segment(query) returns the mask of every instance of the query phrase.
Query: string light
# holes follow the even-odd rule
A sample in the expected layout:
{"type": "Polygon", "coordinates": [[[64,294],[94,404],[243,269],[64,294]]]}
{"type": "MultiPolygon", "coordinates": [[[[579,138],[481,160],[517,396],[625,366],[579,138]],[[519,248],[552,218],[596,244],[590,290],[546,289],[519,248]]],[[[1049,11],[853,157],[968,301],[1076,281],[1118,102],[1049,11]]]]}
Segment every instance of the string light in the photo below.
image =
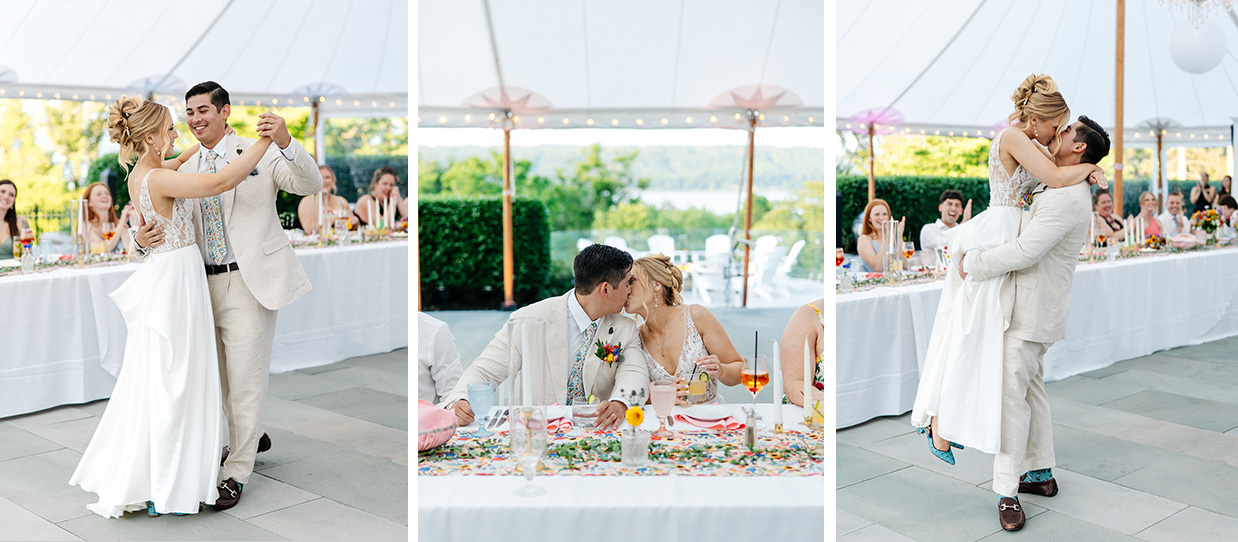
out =
{"type": "Polygon", "coordinates": [[[55,93],[54,96],[55,99],[60,99],[61,96],[60,93],[55,93]]]}
{"type": "Polygon", "coordinates": [[[788,115],[784,115],[782,119],[782,120],[784,123],[789,121],[789,117],[788,115]]]}
{"type": "Polygon", "coordinates": [[[1175,135],[1176,138],[1180,138],[1181,137],[1181,133],[1179,132],[1178,131],[1175,135]]]}
{"type": "Polygon", "coordinates": [[[562,123],[565,125],[568,125],[570,121],[569,120],[566,116],[562,119],[562,123]]]}
{"type": "Polygon", "coordinates": [[[738,113],[736,113],[735,116],[735,118],[737,121],[742,119],[741,115],[738,113]]]}
{"type": "Polygon", "coordinates": [[[663,125],[667,125],[669,121],[668,122],[668,118],[665,118],[665,117],[661,119],[661,124],[663,125]]]}
{"type": "Polygon", "coordinates": [[[377,101],[373,99],[371,103],[372,107],[377,107],[378,105],[377,101]]]}
{"type": "Polygon", "coordinates": [[[969,132],[965,131],[962,133],[963,137],[968,137],[968,133],[969,132]]]}
{"type": "Polygon", "coordinates": [[[24,94],[24,90],[20,91],[19,92],[19,97],[24,97],[25,93],[24,94]]]}
{"type": "Polygon", "coordinates": [[[618,119],[616,118],[612,118],[611,123],[612,126],[617,126],[619,123],[618,119]]]}
{"type": "Polygon", "coordinates": [[[758,119],[762,121],[766,120],[765,119],[765,115],[766,114],[762,113],[758,115],[758,119]]]}
{"type": "Polygon", "coordinates": [[[342,100],[337,98],[336,103],[336,105],[340,105],[342,104],[342,100]]]}
{"type": "Polygon", "coordinates": [[[814,123],[814,118],[810,116],[809,118],[808,116],[808,121],[810,124],[814,123]]]}
{"type": "Polygon", "coordinates": [[[76,100],[78,99],[78,95],[77,94],[73,94],[75,95],[72,95],[72,99],[76,100]]]}
{"type": "Polygon", "coordinates": [[[691,124],[693,123],[693,120],[691,116],[687,116],[685,120],[686,120],[686,123],[691,124]]]}
{"type": "Polygon", "coordinates": [[[919,135],[925,135],[926,133],[927,132],[923,129],[921,129],[919,133],[921,134],[919,135]]]}
{"type": "Polygon", "coordinates": [[[395,107],[395,103],[394,101],[390,101],[388,105],[388,106],[393,108],[395,107]]]}
{"type": "Polygon", "coordinates": [[[954,132],[953,131],[949,131],[948,134],[949,137],[953,137],[954,136],[954,132]]]}
{"type": "Polygon", "coordinates": [[[92,94],[88,97],[92,100],[94,100],[96,95],[92,94]]]}
{"type": "Polygon", "coordinates": [[[851,123],[847,123],[845,126],[848,130],[852,129],[852,127],[851,123]]]}
{"type": "Polygon", "coordinates": [[[319,102],[321,103],[325,103],[326,99],[325,96],[320,96],[319,98],[319,102]]]}
{"type": "Polygon", "coordinates": [[[544,117],[539,116],[538,119],[538,123],[540,124],[544,124],[544,117]]]}
{"type": "Polygon", "coordinates": [[[105,100],[106,100],[110,101],[112,98],[110,94],[106,94],[108,95],[105,95],[105,100]]]}
{"type": "Polygon", "coordinates": [[[716,115],[711,115],[710,117],[710,121],[711,123],[715,123],[717,122],[717,118],[716,115]]]}
{"type": "Polygon", "coordinates": [[[360,104],[359,100],[354,100],[353,104],[354,106],[355,107],[360,105],[360,104]]]}
{"type": "Polygon", "coordinates": [[[642,118],[637,118],[636,121],[635,121],[638,126],[643,126],[644,123],[642,118]]]}
{"type": "Polygon", "coordinates": [[[593,126],[594,122],[594,120],[593,118],[589,118],[586,120],[586,124],[589,126],[593,126]]]}
{"type": "Polygon", "coordinates": [[[517,115],[513,115],[512,120],[513,118],[513,123],[518,123],[519,121],[519,116],[517,115]]]}
{"type": "Polygon", "coordinates": [[[36,94],[36,98],[41,98],[43,97],[43,93],[41,92],[39,92],[36,94]]]}
{"type": "Polygon", "coordinates": [[[471,122],[471,114],[466,114],[464,117],[466,123],[469,122],[471,122]]]}
{"type": "Polygon", "coordinates": [[[439,120],[440,124],[442,124],[446,122],[446,120],[447,120],[445,116],[440,116],[438,120],[439,120]]]}
{"type": "Polygon", "coordinates": [[[935,136],[939,136],[940,135],[940,131],[939,130],[935,130],[934,133],[935,136]]]}
{"type": "Polygon", "coordinates": [[[307,95],[306,97],[303,97],[303,103],[309,103],[310,99],[307,95]]]}

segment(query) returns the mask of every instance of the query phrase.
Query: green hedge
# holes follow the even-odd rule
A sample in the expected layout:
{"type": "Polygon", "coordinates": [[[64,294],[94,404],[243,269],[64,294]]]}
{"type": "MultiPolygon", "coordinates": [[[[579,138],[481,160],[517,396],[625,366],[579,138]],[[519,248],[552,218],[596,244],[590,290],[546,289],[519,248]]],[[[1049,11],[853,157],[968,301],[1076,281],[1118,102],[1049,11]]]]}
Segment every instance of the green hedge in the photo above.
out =
{"type": "MultiPolygon", "coordinates": [[[[503,298],[502,200],[498,197],[476,198],[421,198],[418,211],[420,291],[424,310],[464,309],[476,308],[491,309],[501,306],[503,298]]],[[[514,282],[516,302],[521,305],[563,293],[560,283],[548,289],[551,269],[549,216],[545,205],[539,200],[516,197],[513,201],[513,249],[515,256],[514,282]]]]}
{"type": "MultiPolygon", "coordinates": [[[[895,218],[906,217],[906,237],[920,247],[919,236],[921,226],[939,219],[940,214],[937,209],[941,192],[947,189],[957,190],[963,194],[964,200],[973,199],[973,216],[986,209],[989,199],[988,178],[962,177],[901,176],[878,176],[876,180],[876,197],[888,201],[895,218]]],[[[842,210],[838,218],[843,232],[837,243],[849,253],[856,253],[856,236],[852,229],[853,220],[863,212],[867,202],[867,176],[838,176],[837,181],[838,191],[842,199],[842,210]]],[[[1150,182],[1146,179],[1123,180],[1124,203],[1122,217],[1139,213],[1138,196],[1148,189],[1150,182]]],[[[1170,191],[1178,190],[1188,197],[1190,189],[1197,181],[1185,180],[1181,181],[1168,181],[1170,191]]]]}

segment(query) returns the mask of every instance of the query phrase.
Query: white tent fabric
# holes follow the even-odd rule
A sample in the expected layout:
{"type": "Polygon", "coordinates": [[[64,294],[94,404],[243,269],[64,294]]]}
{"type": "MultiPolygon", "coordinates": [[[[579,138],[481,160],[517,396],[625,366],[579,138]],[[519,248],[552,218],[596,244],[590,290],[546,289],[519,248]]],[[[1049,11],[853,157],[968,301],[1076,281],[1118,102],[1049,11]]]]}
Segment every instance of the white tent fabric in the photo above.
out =
{"type": "Polygon", "coordinates": [[[178,104],[189,87],[201,81],[214,80],[227,88],[235,104],[305,105],[318,96],[323,114],[392,115],[408,110],[408,3],[404,0],[196,0],[192,2],[154,2],[147,0],[6,0],[0,3],[0,97],[81,100],[109,100],[124,94],[153,94],[158,101],[178,104]]]}
{"type": "Polygon", "coordinates": [[[746,110],[755,109],[766,115],[757,126],[823,126],[824,60],[823,24],[826,4],[818,0],[782,0],[763,2],[740,0],[634,0],[623,2],[604,0],[427,0],[420,2],[418,14],[418,93],[419,125],[424,127],[497,126],[504,122],[505,110],[511,110],[515,128],[747,128],[746,110]]]}
{"type": "MultiPolygon", "coordinates": [[[[893,108],[905,121],[894,128],[901,133],[991,134],[1013,109],[1010,95],[1028,74],[1049,74],[1057,81],[1075,116],[1085,114],[1111,129],[1115,124],[1115,50],[1117,9],[1115,0],[1046,0],[1031,2],[987,0],[869,0],[837,3],[837,124],[843,130],[865,111],[893,108]]],[[[1238,58],[1228,51],[1219,66],[1205,74],[1189,74],[1173,63],[1169,51],[1170,35],[1177,24],[1187,20],[1186,14],[1157,0],[1125,0],[1125,41],[1124,146],[1153,146],[1152,125],[1164,125],[1166,145],[1179,146],[1228,145],[1231,140],[1231,117],[1238,116],[1238,58]]],[[[1230,50],[1238,44],[1238,18],[1218,9],[1211,17],[1222,28],[1230,50]]]]}

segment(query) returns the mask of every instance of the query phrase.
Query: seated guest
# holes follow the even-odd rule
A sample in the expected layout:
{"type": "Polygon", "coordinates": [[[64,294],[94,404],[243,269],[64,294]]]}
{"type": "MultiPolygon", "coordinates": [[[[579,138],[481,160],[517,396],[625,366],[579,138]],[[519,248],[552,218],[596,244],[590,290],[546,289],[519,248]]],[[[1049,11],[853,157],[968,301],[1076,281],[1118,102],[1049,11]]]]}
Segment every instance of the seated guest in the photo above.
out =
{"type": "Polygon", "coordinates": [[[1111,242],[1124,241],[1126,234],[1124,222],[1118,217],[1113,215],[1114,206],[1112,197],[1107,189],[1099,189],[1093,195],[1093,209],[1095,213],[1094,226],[1094,235],[1098,236],[1103,235],[1111,242]]]}
{"type": "Polygon", "coordinates": [[[924,266],[932,266],[936,264],[936,249],[945,246],[944,232],[960,223],[970,219],[971,211],[971,201],[969,200],[964,208],[962,195],[957,190],[946,190],[940,195],[938,208],[941,217],[934,222],[923,226],[920,235],[921,251],[921,260],[924,266]]]}
{"type": "Polygon", "coordinates": [[[115,212],[112,195],[108,186],[98,181],[87,186],[81,196],[87,201],[87,217],[85,228],[87,247],[102,247],[101,252],[107,253],[132,250],[131,241],[126,234],[131,222],[137,222],[137,212],[132,204],[126,206],[118,218],[115,212]],[[109,240],[107,233],[112,235],[109,240]]]}
{"type": "Polygon", "coordinates": [[[417,397],[428,402],[437,404],[454,388],[462,373],[455,341],[447,324],[424,313],[418,312],[417,332],[418,336],[418,361],[417,382],[418,388],[417,397]]]}
{"type": "MultiPolygon", "coordinates": [[[[892,216],[888,203],[881,199],[874,199],[868,203],[864,211],[861,234],[858,241],[857,251],[863,262],[862,271],[870,272],[877,270],[885,271],[882,267],[883,256],[888,255],[890,248],[890,243],[901,243],[901,238],[905,221],[905,216],[897,224],[897,230],[895,234],[895,239],[888,239],[885,229],[892,216]]],[[[897,260],[904,260],[901,251],[901,247],[896,244],[894,250],[897,260]]]]}
{"type": "Polygon", "coordinates": [[[333,227],[335,220],[344,219],[350,221],[350,229],[356,229],[360,223],[356,215],[350,210],[348,201],[344,198],[335,194],[336,190],[336,180],[332,168],[325,164],[318,165],[323,181],[323,187],[320,193],[303,197],[297,208],[298,219],[303,231],[308,234],[316,231],[315,223],[316,203],[323,205],[328,222],[333,227]]]}
{"type": "Polygon", "coordinates": [[[1191,214],[1203,210],[1210,208],[1217,197],[1217,189],[1209,184],[1209,175],[1204,171],[1200,176],[1200,181],[1190,189],[1190,200],[1192,205],[1191,214]]]}
{"type": "Polygon", "coordinates": [[[377,218],[387,218],[388,211],[386,207],[389,196],[396,208],[399,217],[408,217],[407,201],[401,198],[397,185],[398,173],[394,168],[385,166],[375,171],[367,194],[361,196],[356,203],[355,207],[356,215],[363,224],[368,225],[374,223],[377,218]],[[370,216],[370,210],[371,204],[374,208],[377,216],[370,216]]]}
{"type": "Polygon", "coordinates": [[[627,303],[634,281],[632,257],[624,250],[595,243],[579,252],[573,263],[575,287],[564,295],[543,300],[515,311],[477,359],[465,370],[456,385],[439,406],[455,410],[460,425],[468,425],[475,418],[466,396],[468,383],[491,382],[497,386],[509,377],[509,350],[516,369],[523,367],[526,356],[537,360],[531,374],[534,398],[525,400],[533,404],[578,404],[593,395],[603,400],[596,413],[595,427],[605,430],[619,427],[629,406],[644,402],[648,395],[649,373],[642,357],[640,338],[635,321],[619,314],[627,303]],[[619,358],[606,362],[598,356],[598,341],[604,346],[621,347],[619,358]],[[521,335],[530,336],[530,346],[545,350],[525,353],[521,335]],[[517,325],[530,327],[528,332],[511,329],[517,325]],[[510,329],[514,345],[507,342],[510,329]]]}
{"type": "Polygon", "coordinates": [[[680,385],[679,397],[685,396],[688,381],[702,372],[709,375],[704,402],[713,402],[716,396],[718,381],[727,386],[739,386],[744,362],[717,318],[703,305],[683,305],[681,295],[683,280],[682,272],[666,255],[658,254],[635,259],[633,270],[636,278],[626,305],[626,312],[639,316],[639,330],[644,360],[647,366],[650,381],[673,380],[680,385]]]}
{"type": "Polygon", "coordinates": [[[1232,177],[1229,175],[1225,175],[1222,180],[1221,185],[1216,191],[1216,198],[1214,203],[1214,207],[1220,204],[1220,200],[1223,196],[1232,195],[1232,177]]]}
{"type": "Polygon", "coordinates": [[[1235,222],[1238,218],[1235,217],[1234,212],[1238,207],[1238,202],[1231,194],[1220,197],[1217,208],[1218,212],[1221,214],[1222,222],[1221,228],[1216,231],[1219,239],[1231,240],[1238,237],[1238,232],[1235,231],[1235,222]]]}
{"type": "Polygon", "coordinates": [[[13,181],[6,179],[0,181],[0,260],[14,259],[14,245],[20,242],[20,233],[30,228],[28,220],[24,217],[18,216],[15,210],[16,204],[17,190],[13,181]]]}
{"type": "Polygon", "coordinates": [[[1160,237],[1164,237],[1156,212],[1158,207],[1157,198],[1151,191],[1145,191],[1139,197],[1140,213],[1136,218],[1142,218],[1142,223],[1144,226],[1144,230],[1143,234],[1145,238],[1154,235],[1160,237]]]}
{"type": "Polygon", "coordinates": [[[804,391],[803,345],[808,342],[813,359],[814,374],[806,377],[813,379],[812,401],[823,399],[824,376],[823,355],[825,348],[825,337],[822,311],[825,307],[823,298],[799,308],[792,316],[785,329],[780,342],[781,369],[783,373],[785,399],[792,404],[803,407],[804,391]]]}
{"type": "Polygon", "coordinates": [[[1157,217],[1160,222],[1161,229],[1164,233],[1163,237],[1167,240],[1181,233],[1190,233],[1191,229],[1189,217],[1185,216],[1183,211],[1184,205],[1183,195],[1177,191],[1170,193],[1166,201],[1167,211],[1157,217]]]}

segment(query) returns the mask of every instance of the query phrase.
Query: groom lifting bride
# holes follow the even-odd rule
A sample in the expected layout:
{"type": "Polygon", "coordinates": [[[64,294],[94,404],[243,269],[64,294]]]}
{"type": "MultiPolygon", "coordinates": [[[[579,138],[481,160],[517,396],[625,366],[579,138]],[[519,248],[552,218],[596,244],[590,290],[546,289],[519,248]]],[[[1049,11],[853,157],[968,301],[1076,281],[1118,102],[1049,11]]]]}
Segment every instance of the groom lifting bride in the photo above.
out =
{"type": "Polygon", "coordinates": [[[953,448],[971,446],[994,455],[993,489],[998,495],[999,523],[1004,530],[1020,530],[1026,521],[1018,493],[1054,496],[1059,491],[1051,470],[1055,463],[1049,406],[1043,380],[1043,355],[1052,344],[1065,338],[1072,280],[1079,250],[1085,244],[1091,212],[1089,182],[1104,185],[1103,173],[1095,164],[1110,152],[1110,138],[1098,124],[1084,116],[1069,125],[1069,110],[1055,84],[1048,76],[1029,76],[1011,98],[1015,103],[1014,124],[995,138],[990,150],[990,209],[946,233],[950,272],[944,287],[912,415],[912,423],[928,436],[931,453],[953,465],[953,448]]]}

